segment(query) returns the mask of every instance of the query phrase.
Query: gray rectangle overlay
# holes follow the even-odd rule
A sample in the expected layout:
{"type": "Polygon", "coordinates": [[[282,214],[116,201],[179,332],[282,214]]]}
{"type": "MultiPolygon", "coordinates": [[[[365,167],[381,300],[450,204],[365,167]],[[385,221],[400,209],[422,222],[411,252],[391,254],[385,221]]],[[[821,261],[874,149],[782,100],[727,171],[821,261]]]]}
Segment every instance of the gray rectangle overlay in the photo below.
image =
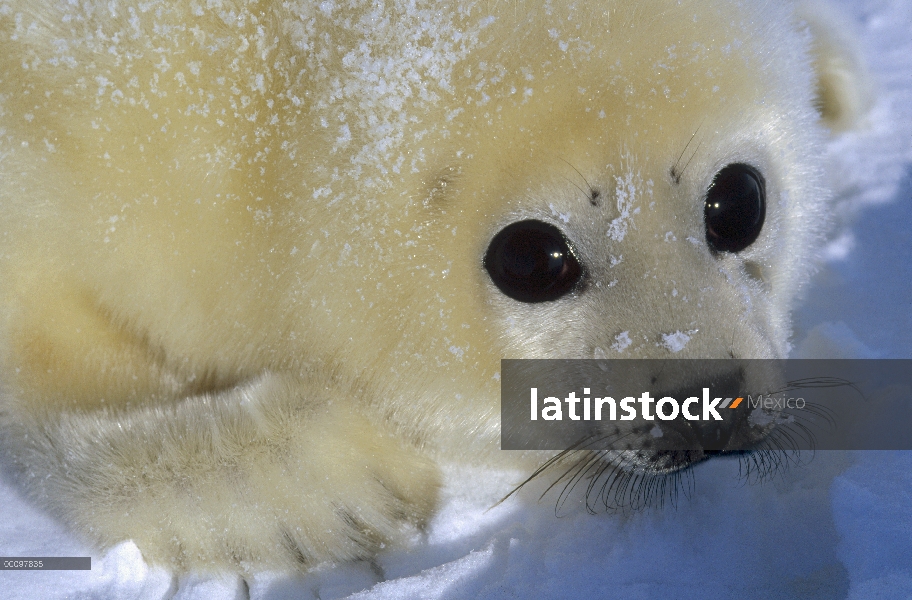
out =
{"type": "Polygon", "coordinates": [[[0,570],[91,570],[91,557],[0,557],[0,570]]]}
{"type": "Polygon", "coordinates": [[[661,452],[740,452],[760,449],[796,451],[831,450],[912,450],[912,359],[847,360],[672,359],[662,360],[503,360],[501,365],[501,448],[507,450],[566,450],[570,449],[661,452]]]}

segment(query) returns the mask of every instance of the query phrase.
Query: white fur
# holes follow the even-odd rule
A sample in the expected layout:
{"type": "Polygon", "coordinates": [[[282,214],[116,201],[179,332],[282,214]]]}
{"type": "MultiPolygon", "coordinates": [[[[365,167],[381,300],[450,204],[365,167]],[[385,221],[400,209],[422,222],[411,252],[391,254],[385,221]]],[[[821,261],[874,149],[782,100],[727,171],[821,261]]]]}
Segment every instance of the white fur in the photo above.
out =
{"type": "Polygon", "coordinates": [[[789,352],[790,310],[808,274],[826,214],[809,35],[787,3],[775,1],[667,0],[554,2],[340,2],[214,0],[210,2],[13,0],[0,4],[0,232],[0,371],[5,385],[0,410],[4,449],[33,496],[102,547],[133,538],[148,560],[180,569],[299,568],[321,560],[365,557],[424,523],[435,507],[438,479],[435,455],[475,462],[498,459],[498,360],[510,357],[783,357],[789,352]],[[587,288],[546,304],[521,304],[500,294],[481,265],[486,247],[501,227],[528,217],[550,222],[563,230],[589,271],[587,288]],[[702,198],[719,168],[748,161],[767,178],[767,222],[757,242],[739,254],[712,254],[705,241],[702,198]],[[600,190],[600,207],[588,202],[589,189],[600,190]]]}

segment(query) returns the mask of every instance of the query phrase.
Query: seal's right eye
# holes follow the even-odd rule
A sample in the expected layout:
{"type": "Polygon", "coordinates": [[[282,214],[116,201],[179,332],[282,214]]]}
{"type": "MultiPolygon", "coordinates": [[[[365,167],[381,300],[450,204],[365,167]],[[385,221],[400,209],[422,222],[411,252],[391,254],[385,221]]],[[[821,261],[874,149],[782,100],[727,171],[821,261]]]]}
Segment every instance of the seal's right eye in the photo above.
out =
{"type": "Polygon", "coordinates": [[[565,237],[557,227],[541,221],[528,220],[514,223],[501,230],[492,240],[484,258],[484,265],[493,281],[500,291],[509,297],[522,302],[532,303],[554,301],[574,289],[582,276],[582,269],[565,237]]]}

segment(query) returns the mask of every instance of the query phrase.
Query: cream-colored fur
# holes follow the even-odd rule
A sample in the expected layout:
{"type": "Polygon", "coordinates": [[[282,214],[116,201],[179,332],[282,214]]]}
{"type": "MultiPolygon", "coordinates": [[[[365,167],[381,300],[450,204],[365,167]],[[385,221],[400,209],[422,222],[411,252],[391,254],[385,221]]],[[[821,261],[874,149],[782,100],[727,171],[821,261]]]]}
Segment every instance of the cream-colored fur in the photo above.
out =
{"type": "Polygon", "coordinates": [[[789,312],[806,276],[825,215],[809,36],[787,2],[715,0],[368,2],[9,0],[0,7],[0,321],[1,425],[5,454],[32,495],[101,547],[132,538],[148,560],[180,569],[298,568],[323,560],[365,557],[424,523],[434,511],[439,480],[435,457],[480,462],[498,457],[499,362],[502,357],[784,357],[789,349],[789,312]],[[587,286],[553,302],[526,305],[501,295],[481,263],[492,237],[506,224],[529,218],[553,223],[573,242],[587,271],[587,286]],[[765,174],[768,202],[766,225],[755,243],[739,254],[710,253],[703,228],[703,196],[719,169],[734,162],[748,162],[765,174]],[[690,340],[677,353],[663,340],[680,332],[690,340]]]}

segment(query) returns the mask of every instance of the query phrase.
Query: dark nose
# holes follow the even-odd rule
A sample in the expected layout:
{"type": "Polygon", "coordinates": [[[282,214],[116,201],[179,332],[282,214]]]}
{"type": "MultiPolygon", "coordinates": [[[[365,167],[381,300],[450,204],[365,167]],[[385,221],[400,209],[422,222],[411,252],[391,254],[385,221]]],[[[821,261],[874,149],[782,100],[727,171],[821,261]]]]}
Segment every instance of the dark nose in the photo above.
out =
{"type": "MultiPolygon", "coordinates": [[[[717,409],[724,420],[691,421],[680,418],[662,425],[669,426],[683,436],[685,440],[698,443],[706,455],[717,454],[725,451],[739,425],[744,419],[745,411],[729,411],[725,409],[717,409]]],[[[740,396],[746,377],[740,368],[717,375],[703,385],[709,386],[712,398],[721,397],[723,401],[727,398],[736,398],[740,396]]],[[[669,395],[679,398],[696,397],[701,398],[703,394],[702,387],[697,388],[688,386],[673,392],[669,395]]]]}

